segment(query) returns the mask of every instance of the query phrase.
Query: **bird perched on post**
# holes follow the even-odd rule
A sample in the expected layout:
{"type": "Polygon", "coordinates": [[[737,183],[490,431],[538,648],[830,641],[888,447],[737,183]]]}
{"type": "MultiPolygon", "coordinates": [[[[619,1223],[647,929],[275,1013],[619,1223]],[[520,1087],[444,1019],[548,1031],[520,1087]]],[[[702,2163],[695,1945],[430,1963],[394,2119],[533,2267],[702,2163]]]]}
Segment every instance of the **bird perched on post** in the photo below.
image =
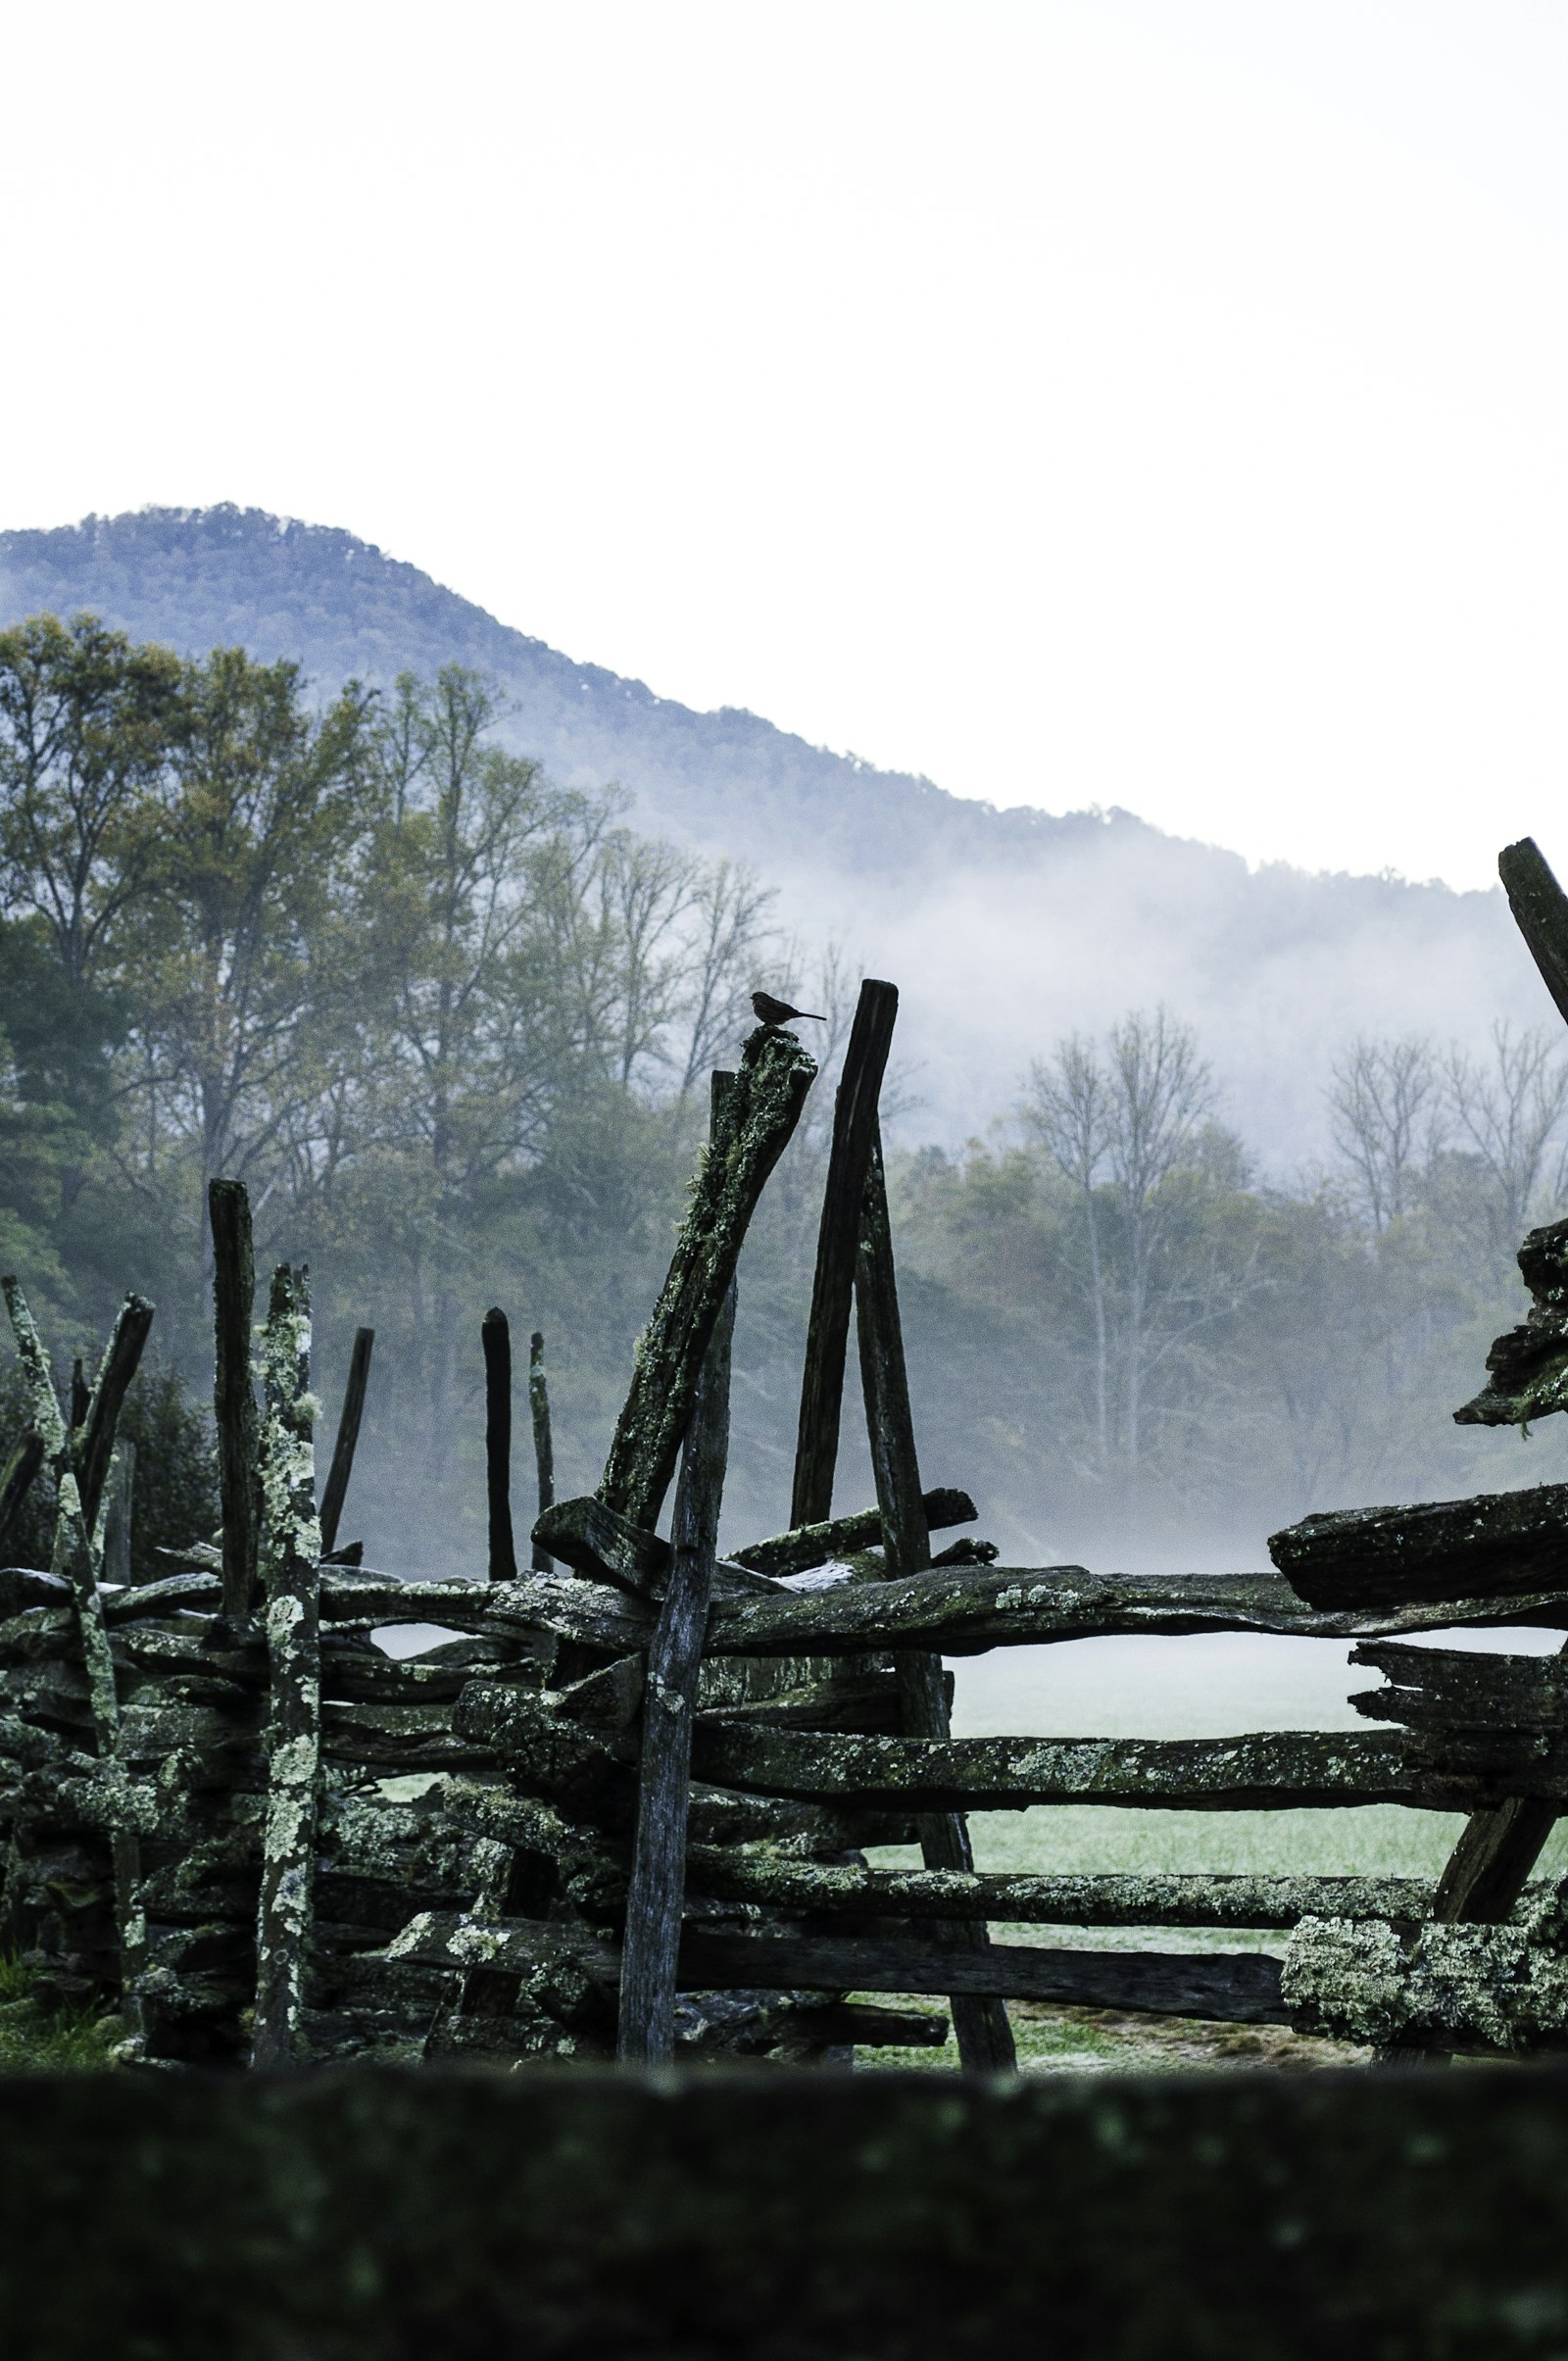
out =
{"type": "Polygon", "coordinates": [[[752,994],[752,1005],[756,1015],[764,1026],[776,1028],[798,1019],[808,1018],[813,1021],[827,1021],[819,1015],[798,1009],[759,989],[752,994]]]}

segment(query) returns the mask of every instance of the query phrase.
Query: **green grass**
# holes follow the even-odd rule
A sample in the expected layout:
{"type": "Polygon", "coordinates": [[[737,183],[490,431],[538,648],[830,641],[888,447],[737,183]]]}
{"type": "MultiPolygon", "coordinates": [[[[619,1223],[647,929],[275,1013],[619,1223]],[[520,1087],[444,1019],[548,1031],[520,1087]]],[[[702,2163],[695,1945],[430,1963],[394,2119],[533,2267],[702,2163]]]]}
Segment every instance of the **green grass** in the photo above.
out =
{"type": "Polygon", "coordinates": [[[31,1996],[31,1975],[18,1962],[0,1957],[0,2072],[101,2070],[112,2066],[111,2048],[123,2033],[118,2019],[102,2017],[92,2005],[59,2010],[43,2010],[31,1996]]]}

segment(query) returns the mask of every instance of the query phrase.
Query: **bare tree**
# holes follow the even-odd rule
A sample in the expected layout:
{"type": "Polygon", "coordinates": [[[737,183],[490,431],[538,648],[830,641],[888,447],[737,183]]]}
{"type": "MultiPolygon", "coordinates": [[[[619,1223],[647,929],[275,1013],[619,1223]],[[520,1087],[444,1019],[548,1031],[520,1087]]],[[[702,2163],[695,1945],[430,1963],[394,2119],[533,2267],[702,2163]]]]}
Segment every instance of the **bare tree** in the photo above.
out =
{"type": "MultiPolygon", "coordinates": [[[[1485,1068],[1454,1045],[1442,1065],[1447,1104],[1459,1133],[1480,1160],[1492,1186],[1487,1217],[1494,1251],[1505,1258],[1516,1250],[1540,1189],[1549,1150],[1568,1108],[1568,1061],[1558,1052],[1555,1037],[1536,1028],[1513,1037],[1506,1021],[1493,1027],[1493,1058],[1485,1068]]],[[[1560,1171],[1552,1195],[1560,1197],[1563,1176],[1560,1171]]]]}
{"type": "Polygon", "coordinates": [[[679,1095],[687,1097],[749,1021],[749,995],[773,956],[775,940],[770,918],[776,891],[762,887],[749,866],[722,859],[701,871],[693,885],[688,904],[688,947],[684,969],[683,1052],[679,1095]]]}
{"type": "MultiPolygon", "coordinates": [[[[1080,1195],[1084,1215],[1095,1337],[1095,1406],[1097,1443],[1102,1467],[1109,1455],[1112,1326],[1111,1278],[1102,1226],[1102,1190],[1117,1236],[1121,1446],[1129,1465],[1141,1460],[1146,1380],[1153,1357],[1164,1357],[1179,1340],[1176,1331],[1154,1344],[1153,1270],[1174,1210],[1167,1186],[1174,1174],[1195,1162],[1201,1135],[1214,1110],[1215,1095],[1208,1067],[1198,1054],[1195,1034],[1160,1008],[1152,1015],[1132,1013],[1109,1032],[1103,1063],[1094,1046],[1076,1035],[1060,1044],[1050,1062],[1036,1061],[1023,1112],[1026,1127],[1049,1151],[1080,1195]]],[[[1205,1284],[1195,1319],[1203,1326],[1218,1316],[1223,1292],[1205,1284]]],[[[1181,1338],[1191,1333],[1193,1320],[1176,1322],[1181,1338]]]]}
{"type": "Polygon", "coordinates": [[[1050,1061],[1036,1059],[1031,1066],[1029,1095],[1022,1109],[1026,1133],[1049,1150],[1062,1171],[1079,1191],[1085,1223],[1095,1336],[1095,1403],[1097,1451],[1102,1467],[1108,1457],[1108,1322],[1095,1190],[1102,1175],[1107,1139],[1107,1080],[1092,1044],[1076,1034],[1060,1042],[1050,1061]]]}
{"type": "Polygon", "coordinates": [[[1139,1462],[1151,1264],[1162,1232],[1160,1190],[1173,1171],[1190,1157],[1200,1131],[1214,1110],[1215,1095],[1207,1063],[1199,1057],[1193,1028],[1171,1021],[1162,1007],[1153,1015],[1132,1014],[1111,1030],[1106,1154],[1110,1171],[1122,1189],[1128,1225],[1125,1410],[1126,1451],[1132,1464],[1139,1462]]]}
{"type": "Polygon", "coordinates": [[[1375,1229],[1380,1232],[1412,1210],[1421,1175],[1442,1141],[1442,1113],[1439,1071],[1430,1040],[1422,1035],[1383,1042],[1362,1036],[1334,1063],[1328,1096],[1335,1141],[1356,1176],[1375,1229]]]}

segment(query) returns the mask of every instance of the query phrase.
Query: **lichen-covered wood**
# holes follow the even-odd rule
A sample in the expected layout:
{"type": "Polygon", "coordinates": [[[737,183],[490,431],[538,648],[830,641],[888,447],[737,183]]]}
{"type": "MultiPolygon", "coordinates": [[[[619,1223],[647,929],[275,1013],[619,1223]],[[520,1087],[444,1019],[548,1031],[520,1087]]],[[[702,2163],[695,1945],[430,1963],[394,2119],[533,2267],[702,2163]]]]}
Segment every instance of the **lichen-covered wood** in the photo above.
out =
{"type": "MultiPolygon", "coordinates": [[[[756,1573],[776,1579],[796,1575],[880,1547],[883,1537],[881,1509],[874,1508],[796,1528],[736,1551],[733,1562],[756,1573]]],[[[969,1494],[953,1487],[934,1487],[921,1496],[928,1533],[973,1521],[979,1513],[969,1494]]]]}
{"type": "Polygon", "coordinates": [[[1413,1929],[1376,1920],[1359,1922],[1309,1917],[1299,1921],[1289,1940],[1281,1992],[1298,2027],[1382,2047],[1473,2052],[1568,2048],[1568,1963],[1558,1926],[1550,1927],[1554,1940],[1541,1941],[1536,1926],[1428,1925],[1413,1929]]]}
{"type": "Polygon", "coordinates": [[[599,1493],[606,1502],[645,1528],[656,1525],[691,1411],[698,1374],[738,1259],[747,1228],[767,1178],[793,1133],[817,1068],[794,1035],[760,1026],[745,1044],[734,1087],[725,1100],[698,1173],[666,1281],[637,1348],[632,1382],[613,1436],[599,1493]]]}
{"type": "Polygon", "coordinates": [[[914,1647],[952,1655],[983,1652],[991,1648],[1124,1635],[1252,1632],[1306,1638],[1354,1640],[1447,1628],[1457,1623],[1537,1623],[1568,1629],[1568,1584],[1520,1596],[1362,1608],[1312,1609],[1280,1573],[1154,1576],[1094,1574],[1079,1566],[1021,1568],[986,1565],[838,1585],[784,1597],[715,1599],[710,1620],[708,1647],[711,1654],[834,1654],[914,1647]]]}
{"type": "Polygon", "coordinates": [[[1269,1537],[1270,1555],[1300,1597],[1319,1609],[1379,1609],[1427,1602],[1469,1601],[1540,1593],[1568,1583],[1568,1485],[1554,1484],[1450,1501],[1415,1503],[1313,1515],[1269,1537]]]}
{"type": "Polygon", "coordinates": [[[673,2055],[677,1957],[684,1901],[692,1737],[728,1452],[730,1357],[736,1288],[732,1280],[703,1364],[683,1452],[674,1507],[667,1583],[640,1680],[641,1736],[636,1828],[618,2005],[617,2055],[623,2062],[665,2063],[673,2055]]]}
{"type": "Polygon", "coordinates": [[[728,1846],[693,1845],[687,1859],[691,1890],[703,1896],[813,1916],[939,1919],[1088,1926],[1287,1928],[1307,1916],[1421,1920],[1431,1915],[1433,1884],[1417,1879],[1175,1874],[1051,1875],[887,1869],[798,1860],[769,1845],[728,1846]]]}
{"type": "Polygon", "coordinates": [[[274,1272],[263,1349],[266,1419],[262,1459],[266,1583],[265,1621],[270,1674],[269,1767],[258,1917],[254,2059],[262,2067],[295,2062],[301,2040],[321,1738],[318,1595],[320,1538],[316,1516],[310,1309],[307,1273],[284,1265],[274,1272]]]}
{"type": "Polygon", "coordinates": [[[1457,1424],[1526,1425],[1568,1406],[1568,1222],[1562,1221],[1530,1231],[1516,1257],[1533,1303],[1525,1321],[1495,1339],[1487,1355],[1488,1383],[1477,1396],[1452,1413],[1457,1424]]]}

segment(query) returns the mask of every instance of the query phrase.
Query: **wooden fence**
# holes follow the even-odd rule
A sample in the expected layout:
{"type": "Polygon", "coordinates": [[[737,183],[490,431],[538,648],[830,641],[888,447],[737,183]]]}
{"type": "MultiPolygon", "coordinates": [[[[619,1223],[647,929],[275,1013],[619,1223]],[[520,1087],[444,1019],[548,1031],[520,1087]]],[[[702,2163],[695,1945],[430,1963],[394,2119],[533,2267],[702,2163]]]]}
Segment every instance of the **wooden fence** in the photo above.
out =
{"type": "MultiPolygon", "coordinates": [[[[434,1583],[370,1571],[336,1544],[371,1356],[361,1331],[319,1523],[316,1517],[307,1274],[276,1272],[256,1349],[248,1206],[236,1183],[213,1184],[221,1535],[162,1581],[110,1588],[103,1573],[116,1418],[153,1314],[131,1298],[96,1380],[64,1412],[21,1290],[5,1287],[34,1416],[0,1483],[0,1543],[41,1466],[54,1470],[60,1512],[51,1567],[0,1570],[0,1807],[7,1829],[5,1930],[46,1992],[120,1993],[126,2056],[184,2062],[471,2055],[662,2058],[710,2051],[800,2058],[946,2038],[946,2020],[900,1998],[946,1997],[966,2069],[1011,2064],[1008,1997],[1310,2026],[1401,2054],[1555,2045],[1568,2036],[1562,1902],[1526,1885],[1568,1789],[1563,1663],[1408,1648],[1410,1634],[1497,1622],[1568,1629],[1567,1488],[1311,1518],[1274,1539],[1269,1572],[1156,1578],[998,1565],[988,1544],[931,1542],[976,1514],[965,1494],[925,1488],[910,1411],[876,1109],[898,994],[864,985],[836,1104],[804,1371],[791,1530],[723,1558],[718,1551],[737,1270],[748,1224],[815,1073],[794,1034],[763,1026],[715,1089],[710,1137],[595,1496],[556,1503],[541,1340],[532,1339],[529,1393],[540,1508],[524,1572],[513,1529],[510,1330],[499,1311],[485,1319],[487,1578],[434,1583]],[[1223,1631],[1348,1640],[1390,1685],[1358,1699],[1377,1728],[1180,1741],[952,1737],[946,1657],[1093,1637],[1223,1631]],[[973,1867],[967,1813],[1056,1804],[1242,1811],[1377,1803],[1462,1813],[1465,1830],[1444,1879],[982,1874],[973,1867]],[[1280,1930],[1288,1951],[1133,1951],[992,1942],[993,1926],[1280,1930]],[[877,1504],[835,1520],[833,1479],[853,1326],[877,1504]],[[394,1657],[371,1635],[417,1623],[449,1636],[394,1657]],[[867,1848],[914,1844],[921,1868],[870,1868],[867,1848]]],[[[1545,1415],[1568,1367],[1568,1224],[1525,1244],[1532,1321],[1494,1350],[1492,1386],[1463,1417],[1545,1415]]],[[[1568,906],[1531,846],[1502,861],[1542,973],[1568,979],[1568,906]]]]}

